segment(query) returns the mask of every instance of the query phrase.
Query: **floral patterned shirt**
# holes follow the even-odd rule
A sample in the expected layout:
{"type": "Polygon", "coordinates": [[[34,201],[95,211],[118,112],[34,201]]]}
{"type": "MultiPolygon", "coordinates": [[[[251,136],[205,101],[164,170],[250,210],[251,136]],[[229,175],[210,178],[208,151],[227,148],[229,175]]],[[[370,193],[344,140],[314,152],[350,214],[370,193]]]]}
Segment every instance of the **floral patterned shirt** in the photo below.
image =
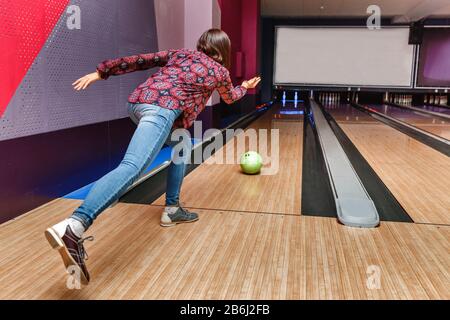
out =
{"type": "Polygon", "coordinates": [[[242,98],[247,92],[246,88],[241,86],[233,87],[229,72],[227,69],[202,52],[187,49],[163,51],[155,53],[137,55],[104,61],[96,67],[102,79],[106,79],[110,76],[120,75],[140,70],[145,70],[155,67],[162,67],[133,91],[129,97],[129,103],[145,103],[171,109],[181,109],[184,113],[176,120],[174,127],[180,127],[189,128],[206,105],[214,90],[218,90],[221,97],[226,103],[230,104],[242,98]]]}

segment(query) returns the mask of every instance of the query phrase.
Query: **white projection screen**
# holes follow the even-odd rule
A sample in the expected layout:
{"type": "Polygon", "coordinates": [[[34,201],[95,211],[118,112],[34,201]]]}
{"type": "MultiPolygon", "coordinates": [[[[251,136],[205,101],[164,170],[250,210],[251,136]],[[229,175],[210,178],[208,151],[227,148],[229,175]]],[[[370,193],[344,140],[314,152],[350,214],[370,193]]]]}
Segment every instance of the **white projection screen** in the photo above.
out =
{"type": "Polygon", "coordinates": [[[274,85],[313,85],[346,86],[403,87],[412,87],[412,82],[414,51],[414,45],[408,45],[409,29],[401,27],[397,28],[384,28],[377,30],[371,30],[361,27],[340,27],[336,28],[306,27],[276,27],[276,34],[274,80],[274,85]]]}

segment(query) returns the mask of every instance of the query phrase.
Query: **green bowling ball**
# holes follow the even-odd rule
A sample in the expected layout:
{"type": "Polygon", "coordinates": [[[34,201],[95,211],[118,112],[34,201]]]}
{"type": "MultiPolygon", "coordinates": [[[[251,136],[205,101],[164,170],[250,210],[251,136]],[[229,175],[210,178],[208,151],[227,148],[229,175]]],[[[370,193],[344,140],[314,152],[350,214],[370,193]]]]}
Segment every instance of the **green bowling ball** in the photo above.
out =
{"type": "Polygon", "coordinates": [[[263,164],[262,158],[257,152],[253,151],[251,151],[244,153],[241,157],[240,161],[240,165],[243,172],[247,174],[255,174],[259,173],[263,164]]]}

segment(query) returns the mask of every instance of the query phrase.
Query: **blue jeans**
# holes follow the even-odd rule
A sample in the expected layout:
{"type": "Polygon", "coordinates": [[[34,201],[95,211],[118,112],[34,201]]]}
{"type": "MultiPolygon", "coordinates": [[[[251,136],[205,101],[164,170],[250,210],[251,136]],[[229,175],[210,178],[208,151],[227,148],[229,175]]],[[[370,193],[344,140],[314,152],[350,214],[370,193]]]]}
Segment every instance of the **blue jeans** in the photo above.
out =
{"type": "MultiPolygon", "coordinates": [[[[134,134],[123,159],[117,168],[107,174],[97,181],[92,188],[81,206],[73,213],[72,218],[81,221],[86,228],[90,227],[99,214],[120,198],[127,190],[139,177],[148,166],[153,162],[165,143],[174,145],[179,142],[170,141],[170,135],[172,126],[177,117],[181,114],[181,110],[172,110],[149,104],[133,104],[129,103],[128,110],[131,119],[137,124],[137,128],[134,134]]],[[[166,196],[166,205],[178,205],[180,191],[186,168],[186,161],[183,162],[178,161],[177,164],[171,162],[168,169],[166,196]]],[[[187,155],[181,154],[186,160],[190,157],[190,149],[184,148],[189,151],[187,155]]],[[[192,147],[189,140],[189,148],[192,147]]]]}

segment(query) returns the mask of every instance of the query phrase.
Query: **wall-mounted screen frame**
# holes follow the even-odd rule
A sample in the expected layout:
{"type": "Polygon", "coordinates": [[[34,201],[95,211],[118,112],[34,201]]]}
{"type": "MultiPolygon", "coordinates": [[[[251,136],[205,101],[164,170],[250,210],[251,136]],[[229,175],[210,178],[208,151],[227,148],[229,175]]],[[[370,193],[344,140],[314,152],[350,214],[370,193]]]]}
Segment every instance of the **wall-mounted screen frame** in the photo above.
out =
{"type": "MultiPolygon", "coordinates": [[[[361,26],[288,26],[280,25],[275,27],[274,59],[273,82],[273,86],[291,86],[314,87],[355,87],[378,88],[391,88],[412,89],[414,84],[415,72],[414,68],[415,64],[417,46],[408,44],[409,28],[406,26],[394,26],[384,27],[380,30],[369,30],[365,27],[361,26]],[[384,36],[389,33],[394,37],[390,39],[394,46],[396,45],[407,53],[406,65],[401,52],[396,57],[402,64],[402,71],[406,73],[401,75],[402,79],[398,84],[396,81],[389,83],[388,79],[385,84],[382,80],[377,83],[368,81],[363,82],[353,81],[313,81],[287,81],[277,73],[279,66],[278,67],[279,59],[283,58],[279,54],[280,49],[278,46],[279,37],[281,29],[299,30],[316,32],[319,31],[327,31],[329,36],[344,32],[350,35],[352,32],[359,33],[360,38],[362,35],[362,31],[367,32],[379,32],[373,45],[375,47],[382,39],[381,33],[384,30],[395,30],[392,32],[384,32],[384,36]],[[402,43],[398,43],[399,38],[402,43]]],[[[395,47],[390,49],[393,53],[391,54],[396,54],[395,47]]],[[[386,68],[386,74],[393,68],[386,68]]],[[[383,52],[381,53],[385,56],[390,53],[383,52]]],[[[312,42],[304,45],[312,45],[312,42]]],[[[350,51],[353,49],[347,49],[350,51]]]]}

